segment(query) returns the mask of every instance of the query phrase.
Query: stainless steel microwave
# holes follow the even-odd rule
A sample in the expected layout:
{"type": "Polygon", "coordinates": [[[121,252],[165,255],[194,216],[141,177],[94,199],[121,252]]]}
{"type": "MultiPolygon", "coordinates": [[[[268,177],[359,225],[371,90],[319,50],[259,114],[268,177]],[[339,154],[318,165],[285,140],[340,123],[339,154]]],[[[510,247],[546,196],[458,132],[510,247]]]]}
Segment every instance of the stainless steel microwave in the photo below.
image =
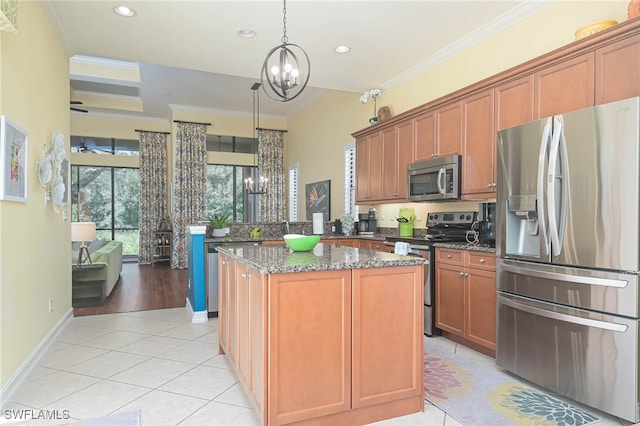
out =
{"type": "Polygon", "coordinates": [[[408,188],[407,192],[409,201],[454,201],[460,199],[460,187],[461,181],[460,176],[461,166],[461,155],[452,155],[410,164],[407,169],[408,176],[407,177],[408,188]]]}

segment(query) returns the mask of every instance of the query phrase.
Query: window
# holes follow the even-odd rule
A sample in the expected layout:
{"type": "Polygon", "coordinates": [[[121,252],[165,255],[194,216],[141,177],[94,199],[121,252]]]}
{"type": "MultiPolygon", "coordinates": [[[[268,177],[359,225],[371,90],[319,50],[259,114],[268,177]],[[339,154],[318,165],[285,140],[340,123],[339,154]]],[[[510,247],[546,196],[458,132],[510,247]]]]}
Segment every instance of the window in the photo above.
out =
{"type": "Polygon", "coordinates": [[[130,156],[139,156],[139,140],[108,138],[93,137],[77,136],[71,135],[71,152],[76,153],[99,154],[130,156]]]}
{"type": "Polygon", "coordinates": [[[258,144],[256,138],[252,138],[232,136],[213,135],[207,134],[206,137],[206,148],[208,152],[225,152],[248,153],[255,153],[258,144]]]}
{"type": "Polygon", "coordinates": [[[97,237],[113,240],[123,241],[123,256],[137,258],[139,251],[139,170],[135,168],[102,167],[94,166],[72,166],[71,209],[72,221],[91,221],[96,223],[97,237]]]}
{"type": "Polygon", "coordinates": [[[348,213],[355,217],[357,216],[357,209],[355,203],[355,142],[350,142],[345,145],[344,150],[344,158],[345,176],[344,180],[345,184],[344,191],[344,205],[345,213],[348,213]]]}
{"type": "Polygon", "coordinates": [[[298,183],[299,163],[295,163],[289,167],[289,181],[288,185],[289,199],[289,222],[296,222],[298,219],[298,183]]]}
{"type": "Polygon", "coordinates": [[[244,190],[244,179],[257,173],[256,168],[251,166],[243,166],[212,164],[208,164],[206,174],[206,196],[205,203],[207,217],[213,213],[224,214],[229,214],[234,222],[242,222],[255,221],[257,214],[255,196],[248,196],[244,190]]]}

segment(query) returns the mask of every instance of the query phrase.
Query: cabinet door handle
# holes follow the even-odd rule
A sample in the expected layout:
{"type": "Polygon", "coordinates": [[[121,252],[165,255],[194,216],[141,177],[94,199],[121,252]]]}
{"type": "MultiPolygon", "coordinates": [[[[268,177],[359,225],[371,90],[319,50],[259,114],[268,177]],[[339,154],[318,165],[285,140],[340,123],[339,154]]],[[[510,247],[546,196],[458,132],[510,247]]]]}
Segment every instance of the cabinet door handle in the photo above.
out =
{"type": "Polygon", "coordinates": [[[486,262],[484,258],[482,258],[479,260],[479,264],[480,263],[484,264],[486,262]]]}
{"type": "Polygon", "coordinates": [[[464,272],[460,272],[459,274],[462,278],[463,276],[464,278],[465,274],[464,272]]]}
{"type": "Polygon", "coordinates": [[[492,185],[492,183],[488,183],[487,186],[488,188],[492,188],[493,183],[492,185]]]}
{"type": "Polygon", "coordinates": [[[452,257],[451,253],[450,255],[449,253],[447,256],[448,259],[451,259],[452,257]]]}
{"type": "Polygon", "coordinates": [[[223,265],[227,265],[227,261],[224,261],[223,259],[222,263],[223,265]]]}
{"type": "Polygon", "coordinates": [[[248,274],[243,272],[241,275],[242,278],[247,278],[248,276],[248,274]]]}

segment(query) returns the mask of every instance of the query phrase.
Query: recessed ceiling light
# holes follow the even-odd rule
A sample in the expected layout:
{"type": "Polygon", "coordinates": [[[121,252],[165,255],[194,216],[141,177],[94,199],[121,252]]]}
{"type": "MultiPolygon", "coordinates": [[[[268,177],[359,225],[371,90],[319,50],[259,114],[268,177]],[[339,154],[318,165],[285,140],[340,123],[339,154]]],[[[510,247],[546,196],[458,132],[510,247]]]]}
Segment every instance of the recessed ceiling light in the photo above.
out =
{"type": "Polygon", "coordinates": [[[246,38],[252,38],[256,36],[256,32],[253,30],[245,28],[238,30],[237,34],[241,37],[246,38]]]}
{"type": "Polygon", "coordinates": [[[350,51],[350,47],[345,45],[340,45],[336,47],[335,46],[334,51],[337,53],[346,53],[350,51]]]}
{"type": "Polygon", "coordinates": [[[131,17],[135,15],[137,13],[133,10],[128,7],[124,6],[118,6],[114,8],[115,13],[121,16],[126,17],[131,17]]]}

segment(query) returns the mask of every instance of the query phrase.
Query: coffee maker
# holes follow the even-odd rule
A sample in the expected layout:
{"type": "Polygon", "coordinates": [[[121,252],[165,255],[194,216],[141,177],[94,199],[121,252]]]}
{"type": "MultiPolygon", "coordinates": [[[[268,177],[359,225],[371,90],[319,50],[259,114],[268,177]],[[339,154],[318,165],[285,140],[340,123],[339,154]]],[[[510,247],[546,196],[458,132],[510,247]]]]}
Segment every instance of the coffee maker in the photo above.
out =
{"type": "Polygon", "coordinates": [[[361,213],[358,215],[359,219],[358,224],[358,234],[375,234],[377,231],[377,223],[376,210],[372,208],[368,213],[361,213]]]}
{"type": "Polygon", "coordinates": [[[479,231],[478,238],[480,244],[484,244],[495,247],[495,218],[496,202],[488,202],[486,203],[480,203],[478,216],[477,218],[479,226],[479,231]]]}

